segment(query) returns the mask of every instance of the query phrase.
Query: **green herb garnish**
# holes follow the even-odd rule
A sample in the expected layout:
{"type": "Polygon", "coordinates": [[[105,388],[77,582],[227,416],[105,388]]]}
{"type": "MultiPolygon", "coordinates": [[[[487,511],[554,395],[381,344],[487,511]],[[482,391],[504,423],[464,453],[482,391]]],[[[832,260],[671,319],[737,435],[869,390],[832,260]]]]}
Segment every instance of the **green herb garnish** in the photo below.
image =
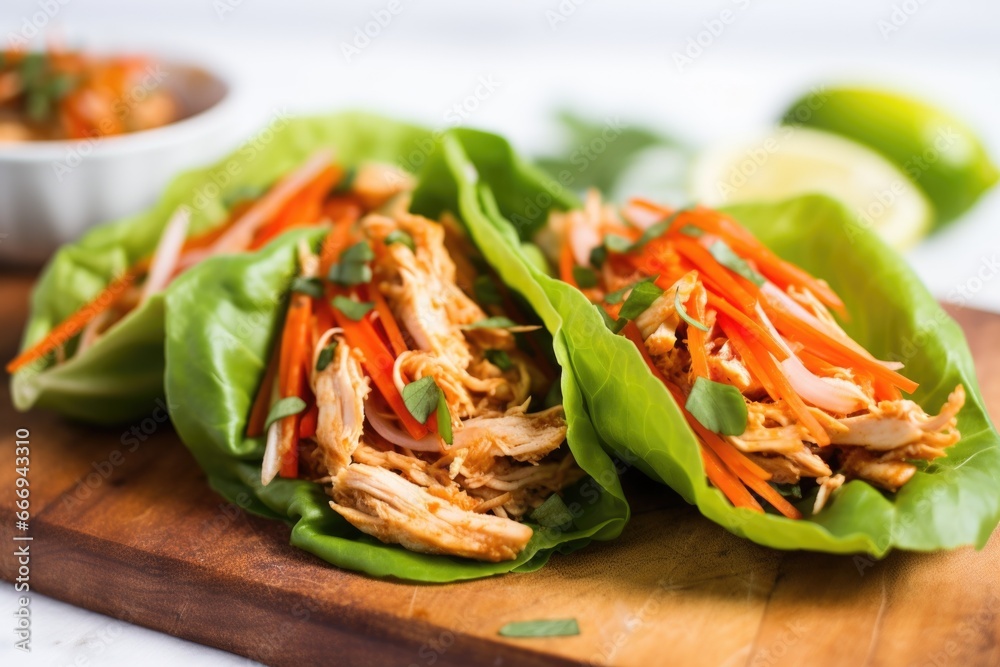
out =
{"type": "Polygon", "coordinates": [[[743,258],[738,255],[724,241],[718,240],[712,243],[708,248],[715,260],[727,268],[749,280],[759,287],[764,284],[765,278],[751,267],[743,258]]]}
{"type": "Polygon", "coordinates": [[[330,281],[342,286],[352,286],[369,282],[373,279],[371,268],[368,264],[374,258],[374,254],[369,244],[364,240],[351,246],[342,252],[338,262],[330,267],[327,277],[330,281]]]}
{"type": "Polygon", "coordinates": [[[464,330],[485,329],[507,329],[520,326],[517,323],[506,317],[500,316],[495,317],[489,317],[473,323],[462,325],[460,328],[464,330]]]}
{"type": "Polygon", "coordinates": [[[324,371],[332,361],[338,344],[338,341],[333,341],[322,349],[317,357],[316,366],[316,371],[324,371]]]}
{"type": "Polygon", "coordinates": [[[306,402],[302,399],[296,396],[292,396],[281,399],[273,404],[270,409],[265,422],[265,432],[277,420],[300,413],[306,408],[306,402]]]}
{"type": "Polygon", "coordinates": [[[698,321],[689,315],[680,299],[680,293],[679,290],[675,293],[674,306],[679,316],[689,325],[704,332],[708,332],[709,328],[704,324],[698,321]]]}
{"type": "Polygon", "coordinates": [[[566,619],[538,620],[508,623],[499,630],[498,634],[505,637],[518,638],[553,637],[560,636],[575,636],[581,634],[576,619],[566,619]]]}
{"type": "Polygon", "coordinates": [[[502,296],[496,284],[491,277],[485,275],[481,275],[476,277],[473,284],[473,288],[476,300],[481,305],[496,305],[502,303],[502,296]]]}
{"type": "Polygon", "coordinates": [[[579,266],[574,266],[572,270],[573,279],[581,289],[587,289],[596,287],[598,283],[598,278],[595,272],[590,268],[579,266]]]}
{"type": "Polygon", "coordinates": [[[531,513],[530,517],[540,525],[551,528],[566,526],[573,522],[573,517],[570,511],[562,499],[558,494],[552,494],[540,505],[531,513]]]}
{"type": "Polygon", "coordinates": [[[290,289],[294,292],[302,293],[314,298],[321,298],[324,292],[322,282],[317,278],[299,276],[293,279],[290,289]]]}
{"type": "Polygon", "coordinates": [[[432,412],[439,408],[439,398],[443,394],[432,376],[426,376],[403,387],[402,396],[405,406],[412,416],[420,423],[425,423],[432,412]]]}
{"type": "Polygon", "coordinates": [[[445,443],[449,445],[453,444],[453,436],[451,418],[450,413],[444,393],[438,387],[438,399],[436,412],[438,433],[445,443]]]}
{"type": "Polygon", "coordinates": [[[628,320],[634,319],[650,307],[664,292],[651,281],[641,281],[635,285],[619,311],[619,317],[628,320]]]}
{"type": "Polygon", "coordinates": [[[508,371],[513,367],[513,363],[506,351],[497,349],[488,349],[484,351],[484,357],[491,363],[502,371],[508,371]]]}
{"type": "Polygon", "coordinates": [[[410,234],[402,230],[397,229],[389,233],[384,240],[385,245],[390,245],[395,243],[399,243],[409,248],[411,252],[415,252],[416,248],[414,240],[410,234]]]}
{"type": "Polygon", "coordinates": [[[746,430],[748,414],[745,400],[739,390],[733,386],[712,381],[700,376],[695,381],[684,408],[703,426],[710,431],[724,435],[739,436],[746,430]]]}
{"type": "Polygon", "coordinates": [[[332,305],[353,321],[359,321],[372,310],[374,306],[374,302],[359,302],[341,295],[336,295],[332,301],[332,305]]]}

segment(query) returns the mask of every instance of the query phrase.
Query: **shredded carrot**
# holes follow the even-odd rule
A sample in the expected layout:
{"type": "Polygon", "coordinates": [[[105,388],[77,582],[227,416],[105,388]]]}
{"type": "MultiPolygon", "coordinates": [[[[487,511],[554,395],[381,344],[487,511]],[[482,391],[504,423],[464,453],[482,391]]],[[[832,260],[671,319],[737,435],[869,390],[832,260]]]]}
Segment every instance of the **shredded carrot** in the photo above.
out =
{"type": "Polygon", "coordinates": [[[261,197],[222,235],[208,248],[211,254],[237,251],[249,247],[257,230],[275,216],[286,203],[310,183],[322,170],[326,169],[332,160],[331,151],[321,148],[295,170],[285,176],[261,197]]]}
{"type": "Polygon", "coordinates": [[[788,356],[786,351],[762,325],[712,292],[707,292],[707,304],[729,318],[746,332],[748,337],[756,341],[779,360],[784,360],[788,356]]]}
{"type": "Polygon", "coordinates": [[[825,281],[815,278],[802,269],[780,258],[744,228],[715,211],[699,208],[682,221],[675,221],[673,228],[679,228],[679,225],[691,224],[719,236],[738,254],[745,259],[754,262],[758,271],[784,290],[788,285],[796,285],[808,289],[826,305],[841,315],[845,316],[844,303],[825,281]]]}
{"type": "MultiPolygon", "coordinates": [[[[707,340],[707,333],[695,327],[687,326],[687,343],[688,351],[691,357],[691,370],[695,375],[711,379],[706,350],[707,340]]],[[[698,281],[687,302],[686,307],[696,321],[706,324],[705,297],[705,290],[702,284],[698,281]]]]}
{"type": "Polygon", "coordinates": [[[270,407],[270,400],[275,379],[277,375],[280,346],[276,346],[271,354],[265,369],[265,373],[254,400],[248,420],[246,435],[249,438],[263,436],[264,428],[270,407]]]}
{"type": "Polygon", "coordinates": [[[737,507],[747,508],[760,513],[765,512],[761,506],[739,479],[718,457],[712,450],[702,447],[701,452],[706,474],[713,485],[717,488],[737,507]]]}
{"type": "Polygon", "coordinates": [[[802,344],[817,356],[833,364],[857,369],[871,374],[874,378],[883,380],[908,393],[913,393],[919,384],[887,368],[869,355],[861,352],[826,334],[815,329],[805,322],[780,309],[765,305],[765,312],[779,330],[791,338],[802,344]]]}
{"type": "Polygon", "coordinates": [[[699,273],[709,277],[723,289],[722,293],[726,296],[727,300],[733,303],[749,316],[754,314],[757,300],[751,292],[746,289],[730,274],[729,270],[719,263],[709,251],[691,239],[678,237],[671,240],[674,246],[678,252],[698,268],[699,273]]]}
{"type": "MultiPolygon", "coordinates": [[[[312,299],[307,294],[293,293],[287,315],[281,343],[279,362],[279,377],[280,393],[282,398],[295,397],[304,398],[303,358],[310,355],[312,338],[309,329],[312,310],[312,299]]],[[[281,459],[280,476],[293,478],[298,476],[298,430],[300,414],[295,414],[282,418],[279,422],[279,432],[280,436],[278,448],[281,459]]]]}
{"type": "Polygon", "coordinates": [[[560,279],[574,287],[579,287],[573,275],[573,270],[575,263],[568,235],[567,235],[563,242],[560,252],[559,261],[559,265],[560,279]]]}
{"type": "Polygon", "coordinates": [[[300,439],[313,438],[317,432],[318,414],[318,407],[313,403],[302,415],[299,425],[298,436],[300,439]]]}
{"type": "Polygon", "coordinates": [[[9,362],[6,368],[7,372],[12,374],[29,364],[41,358],[67,342],[82,331],[89,322],[115,305],[138,278],[140,271],[134,268],[127,271],[113,281],[88,303],[57,325],[43,338],[9,362]]]}
{"type": "Polygon", "coordinates": [[[623,336],[633,342],[639,351],[650,370],[656,378],[667,385],[671,384],[669,381],[658,368],[649,353],[638,327],[633,320],[629,320],[622,329],[623,336]]]}
{"type": "Polygon", "coordinates": [[[320,253],[320,276],[326,276],[331,268],[337,261],[341,252],[348,247],[350,240],[350,229],[353,222],[346,219],[337,223],[325,238],[320,253]]]}
{"type": "Polygon", "coordinates": [[[333,308],[333,314],[338,326],[342,328],[348,344],[362,352],[364,359],[364,366],[376,387],[404,426],[411,437],[419,440],[428,434],[427,427],[415,419],[406,407],[401,395],[394,383],[392,375],[395,357],[383,343],[371,324],[369,315],[358,321],[352,320],[338,310],[333,308]]]}
{"type": "Polygon", "coordinates": [[[375,286],[368,290],[370,300],[374,302],[376,311],[378,315],[378,319],[384,330],[393,352],[397,357],[408,349],[400,328],[393,314],[380,290],[375,286]]]}
{"type": "Polygon", "coordinates": [[[258,230],[250,246],[251,251],[264,246],[271,240],[285,231],[297,226],[317,223],[322,213],[323,201],[330,190],[342,175],[342,170],[330,164],[318,174],[311,182],[292,198],[275,214],[273,218],[258,230]]]}
{"type": "Polygon", "coordinates": [[[360,218],[364,210],[362,205],[354,195],[338,195],[329,198],[324,204],[323,209],[323,213],[327,217],[335,224],[345,222],[352,224],[360,218]]]}
{"type": "Polygon", "coordinates": [[[762,368],[744,340],[740,326],[724,316],[717,320],[724,333],[753,377],[760,383],[772,400],[780,400],[780,394],[768,375],[762,368]]]}

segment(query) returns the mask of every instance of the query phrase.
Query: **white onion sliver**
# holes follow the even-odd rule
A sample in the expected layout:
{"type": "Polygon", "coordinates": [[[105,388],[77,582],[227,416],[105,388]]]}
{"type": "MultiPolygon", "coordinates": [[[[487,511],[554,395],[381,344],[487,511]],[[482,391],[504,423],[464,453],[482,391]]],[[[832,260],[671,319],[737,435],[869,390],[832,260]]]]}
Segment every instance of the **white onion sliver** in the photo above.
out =
{"type": "Polygon", "coordinates": [[[582,266],[590,266],[590,255],[593,249],[601,244],[601,238],[596,229],[585,223],[572,224],[569,234],[569,240],[576,264],[582,266]]]}
{"type": "MultiPolygon", "coordinates": [[[[805,322],[814,328],[838,340],[866,357],[873,358],[871,354],[855,341],[816,317],[774,284],[766,281],[760,290],[774,306],[783,307],[795,317],[805,322]]],[[[904,368],[904,363],[896,361],[884,361],[875,359],[876,362],[888,369],[895,371],[904,368]]]]}
{"type": "Polygon", "coordinates": [[[161,290],[168,284],[176,266],[185,241],[190,220],[190,210],[182,205],[173,215],[165,227],[153,257],[141,297],[142,303],[161,290]]]}
{"type": "Polygon", "coordinates": [[[847,414],[861,406],[860,398],[849,390],[824,381],[809,371],[795,355],[758,304],[756,310],[759,317],[774,338],[789,356],[779,364],[793,389],[802,399],[817,407],[836,413],[847,414]]]}
{"type": "Polygon", "coordinates": [[[416,451],[443,452],[440,438],[434,434],[430,434],[419,440],[413,438],[404,430],[397,427],[387,418],[376,410],[372,409],[374,405],[366,404],[365,414],[369,423],[379,435],[392,444],[396,446],[416,451]]]}
{"type": "Polygon", "coordinates": [[[296,170],[281,180],[250,207],[231,228],[226,231],[210,248],[209,255],[230,252],[238,252],[248,247],[258,227],[271,217],[290,199],[301,190],[332,162],[333,154],[329,149],[320,149],[296,170]]]}
{"type": "Polygon", "coordinates": [[[797,357],[791,355],[780,363],[781,368],[795,392],[805,401],[815,406],[833,413],[842,414],[850,414],[865,405],[860,396],[853,393],[847,387],[828,382],[810,372],[797,357]]]}
{"type": "Polygon", "coordinates": [[[261,479],[262,484],[266,486],[277,476],[280,467],[278,447],[279,443],[279,429],[278,422],[281,420],[276,420],[268,429],[266,437],[266,445],[262,464],[261,479]]]}

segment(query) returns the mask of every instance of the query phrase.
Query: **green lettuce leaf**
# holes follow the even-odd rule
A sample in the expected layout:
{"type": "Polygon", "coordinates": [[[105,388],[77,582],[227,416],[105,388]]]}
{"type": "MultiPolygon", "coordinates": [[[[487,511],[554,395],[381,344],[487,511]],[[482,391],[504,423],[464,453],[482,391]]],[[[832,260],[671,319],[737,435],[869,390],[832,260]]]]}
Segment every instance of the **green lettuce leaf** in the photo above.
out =
{"type": "MultiPolygon", "coordinates": [[[[554,551],[567,554],[594,540],[612,539],[620,533],[629,514],[614,463],[603,449],[587,417],[579,385],[568,371],[563,372],[560,384],[568,425],[568,444],[577,462],[588,475],[562,495],[575,521],[568,528],[533,526],[535,533],[524,552],[514,561],[491,563],[410,552],[398,546],[385,544],[357,530],[330,508],[328,496],[320,486],[308,481],[277,479],[265,487],[259,482],[264,439],[244,437],[247,417],[262,378],[271,347],[276,342],[296,267],[295,245],[303,239],[317,245],[324,233],[320,230],[292,230],[258,253],[213,258],[181,275],[166,293],[166,388],[168,404],[176,430],[207,473],[211,485],[225,497],[251,512],[292,522],[291,543],[335,565],[373,575],[432,582],[456,581],[512,571],[531,571],[543,566],[554,551]]],[[[458,210],[454,178],[437,145],[425,144],[426,163],[412,204],[415,211],[434,216],[446,209],[458,210]]],[[[553,338],[553,351],[559,363],[568,367],[568,352],[560,337],[553,338]]],[[[287,147],[287,152],[310,152],[313,147],[306,143],[287,147]]],[[[534,282],[510,284],[515,290],[534,289],[534,282]]],[[[410,152],[411,141],[401,138],[397,149],[410,152]]],[[[297,162],[289,154],[285,162],[297,162]]]]}
{"type": "MultiPolygon", "coordinates": [[[[278,118],[233,153],[210,166],[181,174],[167,187],[158,203],[146,212],[94,228],[79,241],[61,248],[49,263],[33,293],[30,317],[23,336],[22,350],[43,338],[51,329],[97,295],[115,276],[154,251],[164,226],[179,205],[186,205],[192,210],[191,233],[198,233],[223,222],[228,212],[224,203],[237,193],[268,186],[320,147],[333,148],[340,163],[350,167],[363,160],[391,161],[410,171],[416,171],[429,161],[435,145],[429,130],[361,113],[346,113],[322,118],[291,120],[278,118]]],[[[163,396],[163,303],[161,294],[132,312],[106,332],[96,345],[56,367],[50,359],[20,370],[11,380],[13,404],[20,410],[41,406],[81,420],[102,423],[121,423],[141,418],[156,407],[155,399],[163,396]]]]}
{"type": "Polygon", "coordinates": [[[519,159],[502,139],[482,133],[463,132],[447,148],[455,174],[462,174],[462,211],[477,240],[507,282],[534,286],[521,289],[552,331],[561,332],[597,433],[618,457],[673,488],[710,519],[737,534],[769,547],[842,553],[865,552],[881,557],[893,547],[911,550],[932,550],[985,543],[1000,519],[1000,438],[989,420],[977,384],[971,355],[960,328],[939,306],[904,261],[834,201],[820,196],[806,196],[779,203],[744,205],[728,211],[779,254],[829,282],[842,297],[852,315],[846,331],[878,357],[906,362],[905,374],[921,383],[913,398],[930,410],[937,410],[957,384],[964,384],[969,398],[957,421],[963,437],[946,456],[923,467],[900,492],[888,495],[857,479],[843,486],[820,514],[810,517],[811,498],[799,503],[808,518],[799,521],[735,508],[705,479],[696,439],[666,389],[651,375],[632,343],[609,332],[598,312],[580,292],[550,276],[547,267],[539,265],[537,249],[525,242],[542,226],[547,210],[578,205],[572,198],[519,159]]]}

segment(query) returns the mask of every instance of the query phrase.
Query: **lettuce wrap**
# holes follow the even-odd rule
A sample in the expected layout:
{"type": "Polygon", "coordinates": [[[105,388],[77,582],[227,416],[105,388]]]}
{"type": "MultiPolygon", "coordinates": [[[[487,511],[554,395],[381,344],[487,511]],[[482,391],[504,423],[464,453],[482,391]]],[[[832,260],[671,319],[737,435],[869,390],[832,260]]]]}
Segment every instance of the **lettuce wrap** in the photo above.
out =
{"type": "MultiPolygon", "coordinates": [[[[213,489],[250,512],[292,523],[291,543],[339,567],[379,576],[431,582],[457,581],[511,571],[528,572],[543,566],[553,552],[570,553],[594,539],[607,540],[618,536],[629,514],[613,461],[602,446],[587,417],[579,387],[568,365],[569,352],[556,327],[551,350],[562,371],[559,381],[567,427],[566,440],[577,464],[587,475],[560,494],[573,520],[550,526],[528,521],[534,532],[526,547],[512,560],[489,562],[409,551],[398,545],[384,543],[358,530],[330,507],[330,499],[321,485],[304,479],[276,478],[262,484],[262,464],[266,451],[266,437],[246,437],[250,415],[288,309],[289,289],[297,275],[302,241],[317,252],[327,231],[316,227],[289,231],[258,253],[212,257],[179,276],[163,296],[166,314],[165,383],[168,404],[176,430],[206,472],[213,489]]],[[[270,160],[281,166],[267,171],[270,179],[302,160],[322,142],[334,146],[341,159],[376,159],[402,165],[422,165],[410,210],[432,218],[457,209],[455,177],[442,152],[439,136],[376,119],[364,119],[373,134],[371,142],[360,139],[358,127],[341,137],[335,129],[344,122],[339,118],[291,121],[287,142],[279,134],[267,149],[270,160]]],[[[534,289],[534,282],[507,283],[516,292],[534,289]]]]}
{"type": "MultiPolygon", "coordinates": [[[[332,149],[339,163],[350,168],[362,160],[397,161],[410,172],[426,163],[428,146],[432,146],[431,131],[361,113],[345,113],[314,121],[294,121],[278,118],[233,153],[210,166],[181,174],[168,186],[160,200],[146,212],[93,229],[79,241],[60,248],[45,269],[31,297],[31,313],[23,335],[22,350],[46,338],[55,327],[82,308],[125,271],[153,253],[169,220],[182,205],[191,210],[189,233],[195,235],[223,224],[241,193],[261,191],[295,166],[305,150],[332,149]]],[[[10,387],[14,404],[20,411],[35,407],[47,408],[84,421],[107,424],[136,420],[156,407],[155,399],[163,396],[164,293],[159,292],[117,321],[83,352],[77,353],[78,335],[61,346],[65,360],[58,364],[52,353],[14,373],[10,387]]]]}
{"type": "Polygon", "coordinates": [[[895,494],[885,493],[858,479],[843,485],[819,514],[800,520],[733,507],[706,479],[697,439],[663,384],[653,376],[634,344],[610,331],[597,310],[578,289],[554,278],[540,250],[529,242],[546,223],[547,212],[581,206],[569,190],[575,175],[566,171],[557,179],[548,178],[520,159],[503,139],[485,133],[464,131],[446,139],[446,157],[459,178],[460,210],[479,245],[507,282],[528,286],[521,290],[551,329],[561,332],[596,432],[618,457],[673,488],[707,517],[736,534],[770,547],[843,553],[866,552],[880,558],[892,548],[925,551],[968,545],[983,546],[1000,519],[1000,439],[989,419],[977,385],[972,358],[960,328],[935,301],[904,261],[835,201],[819,196],[806,196],[783,202],[732,207],[726,211],[778,254],[823,279],[841,296],[853,318],[844,324],[847,333],[877,357],[905,362],[905,373],[920,384],[912,399],[933,409],[945,403],[950,389],[962,383],[968,398],[957,418],[962,440],[948,449],[948,455],[924,466],[895,494]]]}

